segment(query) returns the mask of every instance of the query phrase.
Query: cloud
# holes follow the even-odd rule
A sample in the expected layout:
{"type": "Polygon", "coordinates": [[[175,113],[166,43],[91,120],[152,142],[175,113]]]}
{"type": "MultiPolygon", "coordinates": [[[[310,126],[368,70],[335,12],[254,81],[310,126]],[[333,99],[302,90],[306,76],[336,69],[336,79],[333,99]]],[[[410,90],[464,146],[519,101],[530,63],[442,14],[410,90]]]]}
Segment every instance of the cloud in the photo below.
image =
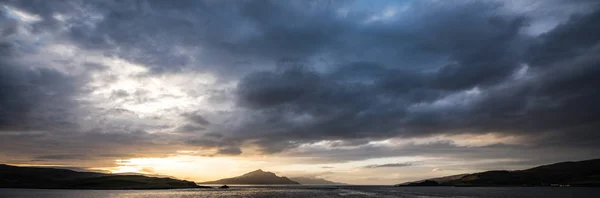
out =
{"type": "Polygon", "coordinates": [[[251,107],[260,108],[272,106],[294,100],[316,89],[319,83],[319,76],[314,72],[312,72],[301,66],[294,66],[291,68],[281,68],[281,71],[271,72],[259,72],[246,77],[238,84],[238,95],[242,104],[251,107]]]}
{"type": "Polygon", "coordinates": [[[218,150],[213,154],[228,155],[240,155],[243,151],[240,149],[241,141],[216,133],[207,133],[199,137],[195,137],[192,139],[185,140],[185,144],[197,147],[204,148],[215,148],[218,150]]]}
{"type": "Polygon", "coordinates": [[[190,124],[186,124],[177,128],[176,131],[185,132],[197,132],[206,130],[206,128],[204,127],[190,124]]]}
{"type": "Polygon", "coordinates": [[[78,159],[83,159],[87,158],[87,156],[81,155],[45,155],[41,156],[38,156],[37,159],[42,159],[42,160],[46,159],[59,160],[78,159]]]}
{"type": "MultiPolygon", "coordinates": [[[[571,48],[571,44],[552,44],[563,47],[546,53],[556,54],[561,51],[572,53],[576,46],[578,51],[541,69],[539,63],[522,57],[540,56],[536,46],[542,46],[576,37],[581,34],[595,35],[596,31],[589,22],[595,18],[598,12],[573,18],[563,25],[537,38],[522,37],[519,32],[524,23],[522,18],[516,17],[506,19],[482,14],[467,14],[469,21],[481,20],[481,25],[482,31],[475,36],[497,44],[477,42],[473,47],[467,42],[458,49],[448,51],[456,63],[444,66],[434,73],[401,70],[375,64],[353,63],[324,73],[315,71],[311,66],[278,68],[272,72],[249,74],[238,86],[239,104],[255,110],[249,117],[257,118],[246,125],[244,129],[257,132],[256,138],[261,137],[268,142],[279,141],[279,145],[263,145],[266,152],[277,152],[297,146],[299,141],[307,143],[322,140],[349,140],[423,136],[439,134],[495,132],[533,136],[556,133],[575,138],[586,136],[586,145],[590,145],[598,138],[588,130],[597,127],[592,120],[593,109],[581,109],[595,106],[596,91],[591,89],[596,82],[592,76],[596,74],[598,40],[589,35],[589,40],[571,48]],[[528,78],[513,79],[518,71],[526,68],[528,78]],[[501,28],[497,31],[487,32],[482,30],[501,28]],[[535,43],[532,48],[526,48],[528,42],[535,43]],[[480,50],[484,47],[495,51],[480,50]]],[[[460,24],[443,29],[432,24],[427,24],[438,32],[445,32],[460,29],[460,24]]],[[[538,144],[544,144],[551,140],[539,139],[538,144]]],[[[579,141],[561,144],[581,145],[579,141]]],[[[462,11],[482,12],[468,9],[462,11]]],[[[453,38],[452,42],[461,41],[453,38]]],[[[552,47],[541,47],[548,50],[552,47]]],[[[548,55],[557,58],[561,56],[548,55]]]]}
{"type": "Polygon", "coordinates": [[[208,125],[212,124],[208,121],[202,116],[195,113],[187,113],[183,114],[187,119],[196,124],[203,125],[203,126],[208,125]]]}
{"type": "Polygon", "coordinates": [[[227,147],[223,148],[219,148],[219,151],[218,149],[217,154],[228,155],[240,155],[242,152],[240,148],[238,147],[227,147]]]}
{"type": "MultiPolygon", "coordinates": [[[[46,2],[13,1],[4,3],[0,20],[0,133],[4,150],[11,156],[27,156],[22,160],[35,160],[38,156],[85,155],[95,160],[120,157],[98,157],[116,153],[102,148],[109,146],[124,154],[145,150],[140,155],[164,156],[182,149],[197,148],[224,155],[242,155],[248,146],[266,154],[308,157],[314,162],[348,161],[390,156],[439,156],[467,159],[510,155],[506,151],[528,150],[510,156],[525,158],[554,149],[563,152],[557,158],[565,158],[577,149],[591,153],[598,150],[598,90],[600,30],[594,26],[600,15],[598,4],[591,1],[545,1],[526,8],[516,2],[494,1],[432,1],[382,2],[365,7],[363,2],[295,1],[247,1],[234,3],[219,1],[186,1],[168,2],[151,0],[131,2],[70,1],[46,2]],[[396,146],[383,146],[373,143],[396,139],[414,139],[460,135],[478,137],[491,133],[503,137],[520,137],[525,143],[494,141],[480,145],[442,142],[396,146]],[[554,17],[547,16],[547,11],[555,14],[557,7],[562,13],[554,17]],[[14,17],[13,11],[21,13],[26,18],[14,17]],[[57,145],[44,150],[36,147],[57,145]],[[306,148],[321,144],[325,148],[306,148]]],[[[581,151],[579,157],[590,156],[581,151]]]]}
{"type": "MultiPolygon", "coordinates": [[[[396,65],[386,65],[387,61],[379,62],[352,62],[339,65],[325,72],[321,72],[309,62],[291,61],[279,65],[272,71],[262,71],[249,74],[240,81],[237,88],[238,105],[255,110],[248,117],[256,119],[241,127],[269,140],[263,142],[280,141],[279,146],[267,145],[266,152],[277,152],[293,146],[295,141],[309,142],[321,139],[339,140],[369,138],[384,138],[403,135],[430,135],[417,127],[435,123],[436,116],[445,113],[440,111],[432,112],[437,115],[413,115],[408,109],[418,103],[431,102],[458,92],[475,87],[487,88],[504,81],[519,67],[519,59],[523,50],[518,50],[528,38],[518,33],[524,25],[525,18],[518,16],[502,16],[493,14],[494,7],[484,4],[465,4],[457,9],[448,9],[444,7],[434,7],[437,11],[435,15],[423,14],[412,20],[435,21],[430,19],[436,18],[444,21],[418,24],[411,28],[397,28],[387,27],[377,24],[359,35],[349,34],[364,41],[370,41],[369,45],[378,47],[383,53],[394,52],[393,45],[409,52],[447,58],[450,63],[436,68],[426,68],[420,71],[408,66],[403,69],[396,60],[396,65]],[[400,42],[410,43],[411,47],[404,47],[400,42]],[[439,40],[448,36],[454,39],[439,40]],[[385,42],[378,38],[389,38],[385,42]]],[[[347,44],[360,40],[348,38],[347,44]]],[[[411,22],[398,22],[400,26],[411,22]]]]}
{"type": "Polygon", "coordinates": [[[393,163],[387,164],[371,165],[366,166],[363,168],[379,168],[402,167],[413,166],[413,163],[407,162],[403,163],[393,163]]]}
{"type": "Polygon", "coordinates": [[[16,59],[15,56],[19,56],[13,44],[5,43],[7,52],[0,62],[0,87],[2,87],[2,93],[0,97],[0,129],[13,129],[32,130],[45,128],[64,127],[68,127],[76,125],[74,116],[72,110],[78,106],[73,97],[79,92],[80,79],[72,77],[53,69],[47,68],[35,68],[29,67],[16,59]]]}

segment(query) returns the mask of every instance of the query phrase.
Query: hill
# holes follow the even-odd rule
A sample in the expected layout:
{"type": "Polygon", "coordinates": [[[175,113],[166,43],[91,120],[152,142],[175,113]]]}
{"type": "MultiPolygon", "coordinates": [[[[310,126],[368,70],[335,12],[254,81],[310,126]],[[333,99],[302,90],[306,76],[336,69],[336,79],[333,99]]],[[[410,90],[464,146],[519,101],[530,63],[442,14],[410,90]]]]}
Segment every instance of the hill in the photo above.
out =
{"type": "Polygon", "coordinates": [[[299,183],[291,180],[286,177],[280,177],[275,174],[271,172],[267,172],[260,170],[253,171],[237,177],[221,179],[215,181],[203,182],[200,184],[251,184],[266,185],[264,184],[271,185],[298,185],[299,183]]]}
{"type": "Polygon", "coordinates": [[[498,170],[469,174],[446,177],[444,181],[436,178],[401,184],[395,186],[593,186],[597,187],[600,186],[600,159],[594,159],[585,161],[571,162],[565,162],[541,166],[523,170],[512,171],[498,170]]]}
{"type": "Polygon", "coordinates": [[[54,189],[162,189],[185,188],[201,188],[193,182],[189,181],[166,178],[151,177],[140,175],[120,175],[90,172],[82,172],[56,168],[28,167],[23,167],[0,164],[0,188],[31,188],[54,189]]]}
{"type": "Polygon", "coordinates": [[[414,181],[410,182],[406,182],[401,184],[397,184],[396,186],[438,186],[439,184],[448,182],[459,179],[468,174],[461,174],[457,175],[445,176],[443,177],[431,178],[423,180],[414,181]]]}
{"type": "Polygon", "coordinates": [[[307,177],[292,177],[291,180],[299,183],[305,185],[348,185],[344,183],[335,182],[319,178],[307,177]]]}

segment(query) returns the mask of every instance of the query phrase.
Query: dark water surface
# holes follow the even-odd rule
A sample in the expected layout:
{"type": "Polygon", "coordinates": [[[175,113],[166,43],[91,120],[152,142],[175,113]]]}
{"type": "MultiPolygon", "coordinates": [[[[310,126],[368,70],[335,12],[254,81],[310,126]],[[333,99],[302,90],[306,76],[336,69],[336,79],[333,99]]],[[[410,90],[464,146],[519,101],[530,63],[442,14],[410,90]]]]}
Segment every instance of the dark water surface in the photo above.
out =
{"type": "Polygon", "coordinates": [[[423,198],[436,197],[459,197],[463,198],[474,197],[506,198],[519,197],[539,197],[550,198],[581,197],[600,198],[600,188],[577,188],[521,187],[471,187],[467,188],[451,187],[398,187],[364,186],[326,187],[312,186],[290,187],[281,186],[275,187],[241,186],[235,187],[228,189],[187,189],[165,190],[56,190],[34,189],[0,189],[0,197],[5,198],[100,198],[108,197],[113,198],[133,198],[176,197],[188,198],[195,197],[209,197],[213,198],[230,197],[263,197],[267,198],[274,197],[295,197],[299,198],[322,197],[328,198],[341,197],[351,198],[376,197],[386,198],[387,197],[419,197],[423,198]]]}

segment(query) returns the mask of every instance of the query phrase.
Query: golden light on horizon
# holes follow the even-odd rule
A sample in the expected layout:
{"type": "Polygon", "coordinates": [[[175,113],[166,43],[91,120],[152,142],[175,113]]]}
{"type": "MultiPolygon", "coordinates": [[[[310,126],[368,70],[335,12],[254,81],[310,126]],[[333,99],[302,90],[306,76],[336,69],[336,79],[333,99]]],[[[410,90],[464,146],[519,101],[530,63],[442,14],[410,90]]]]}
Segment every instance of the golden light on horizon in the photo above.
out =
{"type": "Polygon", "coordinates": [[[124,166],[118,166],[117,168],[116,166],[114,170],[110,170],[110,173],[142,173],[147,174],[146,172],[142,172],[140,167],[124,166]]]}
{"type": "Polygon", "coordinates": [[[176,155],[162,158],[141,158],[119,159],[114,161],[116,166],[102,169],[112,173],[131,173],[152,174],[170,176],[182,179],[197,181],[215,180],[223,177],[236,176],[250,170],[262,168],[264,162],[253,160],[249,158],[239,157],[211,157],[187,155],[176,155]]]}

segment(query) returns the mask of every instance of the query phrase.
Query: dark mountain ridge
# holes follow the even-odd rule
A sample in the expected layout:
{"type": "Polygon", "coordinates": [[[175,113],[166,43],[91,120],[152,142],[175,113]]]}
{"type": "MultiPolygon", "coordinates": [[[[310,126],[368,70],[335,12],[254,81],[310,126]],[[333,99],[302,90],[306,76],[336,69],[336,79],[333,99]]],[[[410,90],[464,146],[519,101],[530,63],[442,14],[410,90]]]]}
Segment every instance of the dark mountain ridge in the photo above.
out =
{"type": "Polygon", "coordinates": [[[500,170],[488,171],[477,173],[453,176],[455,178],[445,177],[451,179],[443,180],[436,180],[436,178],[401,184],[395,186],[579,186],[600,187],[600,159],[593,159],[584,161],[572,162],[564,162],[540,166],[529,169],[512,171],[500,170]]]}
{"type": "Polygon", "coordinates": [[[193,182],[168,178],[151,177],[140,175],[121,175],[91,172],[84,172],[55,168],[31,167],[23,167],[0,164],[0,188],[30,188],[53,189],[162,189],[185,188],[201,188],[193,182]]]}

